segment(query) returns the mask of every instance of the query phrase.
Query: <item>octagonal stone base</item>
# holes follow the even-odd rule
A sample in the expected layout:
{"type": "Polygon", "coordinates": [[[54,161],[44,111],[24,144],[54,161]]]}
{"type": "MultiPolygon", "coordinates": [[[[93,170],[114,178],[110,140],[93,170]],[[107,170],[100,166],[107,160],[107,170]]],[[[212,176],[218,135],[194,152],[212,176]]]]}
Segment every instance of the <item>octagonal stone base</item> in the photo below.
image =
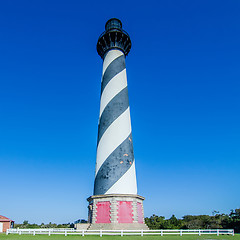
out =
{"type": "Polygon", "coordinates": [[[126,230],[124,229],[135,230],[148,229],[144,221],[143,202],[144,198],[138,195],[126,194],[108,194],[104,195],[94,195],[88,198],[89,203],[88,210],[89,208],[88,219],[89,224],[90,222],[90,227],[87,229],[93,230],[97,230],[101,229],[106,230],[126,230]]]}

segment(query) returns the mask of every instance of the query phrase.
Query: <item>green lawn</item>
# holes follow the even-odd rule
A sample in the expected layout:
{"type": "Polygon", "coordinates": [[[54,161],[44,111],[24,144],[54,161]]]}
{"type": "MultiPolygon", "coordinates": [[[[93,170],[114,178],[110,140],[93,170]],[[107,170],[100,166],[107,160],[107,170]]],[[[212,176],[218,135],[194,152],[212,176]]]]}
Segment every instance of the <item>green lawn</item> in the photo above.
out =
{"type": "Polygon", "coordinates": [[[236,234],[235,236],[227,235],[222,235],[218,236],[214,235],[206,235],[202,236],[194,235],[172,236],[168,235],[169,236],[143,236],[145,237],[137,236],[104,236],[100,239],[100,236],[84,236],[84,237],[77,235],[63,236],[65,235],[50,235],[52,236],[44,235],[24,235],[10,234],[8,235],[4,234],[0,234],[0,240],[76,240],[80,239],[93,240],[102,239],[115,240],[115,239],[122,240],[153,240],[206,240],[236,240],[240,240],[240,234],[236,234]]]}

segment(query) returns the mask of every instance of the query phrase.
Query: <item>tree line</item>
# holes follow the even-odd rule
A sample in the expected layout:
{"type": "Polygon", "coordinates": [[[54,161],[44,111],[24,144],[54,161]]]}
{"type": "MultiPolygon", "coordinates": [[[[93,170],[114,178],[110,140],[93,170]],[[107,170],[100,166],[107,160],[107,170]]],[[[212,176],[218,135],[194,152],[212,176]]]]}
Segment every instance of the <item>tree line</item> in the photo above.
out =
{"type": "Polygon", "coordinates": [[[235,232],[239,233],[240,231],[240,209],[230,210],[232,211],[228,214],[220,214],[219,212],[215,211],[214,211],[212,216],[206,215],[186,215],[181,218],[183,219],[177,219],[173,214],[168,220],[167,218],[166,220],[164,216],[158,216],[154,214],[150,217],[145,217],[145,222],[150,229],[222,229],[220,228],[227,229],[234,229],[235,232]]]}
{"type": "Polygon", "coordinates": [[[40,224],[33,223],[33,224],[30,223],[26,220],[24,220],[22,224],[19,224],[15,223],[14,226],[16,228],[32,229],[39,228],[74,228],[74,224],[79,223],[86,223],[88,222],[84,219],[79,219],[73,223],[66,223],[58,224],[50,222],[47,224],[42,223],[40,224]]]}
{"type": "MultiPolygon", "coordinates": [[[[145,217],[145,222],[150,229],[234,229],[235,233],[240,233],[240,208],[233,210],[228,214],[221,214],[215,210],[212,216],[208,215],[185,215],[180,219],[176,218],[174,214],[167,220],[164,216],[158,216],[154,214],[150,217],[145,217]]],[[[44,223],[38,225],[34,223],[30,224],[26,219],[22,224],[15,224],[15,228],[74,228],[74,223],[57,224],[53,223],[44,224],[44,223]]],[[[86,223],[86,220],[82,219],[78,219],[75,223],[86,223]]]]}
{"type": "Polygon", "coordinates": [[[74,228],[74,223],[68,223],[58,224],[49,222],[48,224],[44,224],[44,223],[39,224],[33,223],[34,224],[29,223],[26,219],[22,224],[16,224],[15,222],[14,227],[14,228],[18,228],[23,229],[21,228],[28,229],[45,228],[74,228]]]}

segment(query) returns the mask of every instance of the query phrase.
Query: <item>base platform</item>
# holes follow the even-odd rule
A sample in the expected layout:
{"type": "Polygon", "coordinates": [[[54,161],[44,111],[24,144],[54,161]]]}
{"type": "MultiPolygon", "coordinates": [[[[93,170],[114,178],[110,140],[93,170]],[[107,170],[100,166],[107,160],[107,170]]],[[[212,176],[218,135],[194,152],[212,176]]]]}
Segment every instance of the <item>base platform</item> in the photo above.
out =
{"type": "Polygon", "coordinates": [[[138,195],[126,194],[108,194],[104,195],[94,195],[88,198],[89,203],[88,210],[89,208],[88,221],[90,223],[89,230],[100,230],[98,229],[107,230],[123,230],[127,229],[132,230],[147,230],[148,228],[144,221],[143,203],[144,197],[138,195]]]}

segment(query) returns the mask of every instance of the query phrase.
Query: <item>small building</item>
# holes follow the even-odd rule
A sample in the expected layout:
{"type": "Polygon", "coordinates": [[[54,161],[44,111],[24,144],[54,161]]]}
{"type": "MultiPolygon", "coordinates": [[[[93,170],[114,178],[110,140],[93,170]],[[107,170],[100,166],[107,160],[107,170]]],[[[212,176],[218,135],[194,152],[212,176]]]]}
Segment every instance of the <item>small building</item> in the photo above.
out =
{"type": "Polygon", "coordinates": [[[4,216],[0,215],[0,232],[6,232],[6,230],[14,227],[14,221],[4,216]]]}

